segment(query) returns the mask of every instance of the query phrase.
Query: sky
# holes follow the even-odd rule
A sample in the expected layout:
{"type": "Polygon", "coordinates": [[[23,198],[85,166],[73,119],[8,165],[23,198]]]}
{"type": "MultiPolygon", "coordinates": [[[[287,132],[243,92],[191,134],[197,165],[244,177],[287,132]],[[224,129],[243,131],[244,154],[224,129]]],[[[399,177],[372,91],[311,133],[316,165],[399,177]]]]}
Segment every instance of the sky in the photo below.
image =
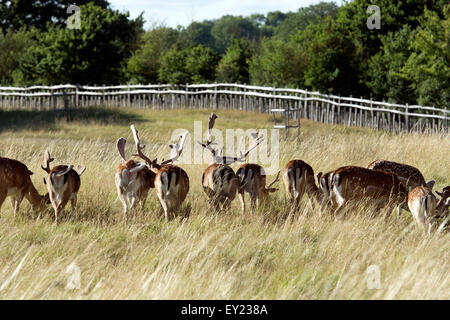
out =
{"type": "MultiPolygon", "coordinates": [[[[187,26],[193,21],[200,21],[217,19],[225,15],[238,15],[247,16],[254,13],[265,14],[271,11],[279,11],[283,12],[294,11],[301,7],[319,3],[322,0],[223,0],[219,1],[215,0],[167,0],[163,1],[159,0],[109,0],[112,8],[121,11],[129,11],[131,18],[135,18],[144,10],[144,19],[146,20],[145,29],[149,29],[154,24],[163,24],[169,27],[177,27],[178,25],[187,26]]],[[[336,4],[341,4],[342,0],[335,0],[336,4]]]]}

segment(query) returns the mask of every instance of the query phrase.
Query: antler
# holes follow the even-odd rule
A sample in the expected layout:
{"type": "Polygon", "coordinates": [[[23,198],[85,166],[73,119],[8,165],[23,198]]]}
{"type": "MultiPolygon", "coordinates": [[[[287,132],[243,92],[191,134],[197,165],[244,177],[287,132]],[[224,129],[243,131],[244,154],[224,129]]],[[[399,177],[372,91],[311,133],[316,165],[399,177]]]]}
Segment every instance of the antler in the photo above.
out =
{"type": "Polygon", "coordinates": [[[280,171],[278,171],[277,175],[273,182],[269,184],[266,188],[268,189],[274,184],[280,180],[279,178],[280,174],[280,171]]]}
{"type": "Polygon", "coordinates": [[[215,123],[215,119],[219,118],[218,117],[215,113],[211,113],[211,114],[208,120],[209,120],[208,127],[207,145],[210,145],[212,143],[211,138],[211,132],[213,128],[215,123]]]}
{"type": "Polygon", "coordinates": [[[125,154],[125,147],[127,140],[124,138],[122,137],[117,140],[117,148],[120,155],[124,161],[127,161],[125,154]]]}
{"type": "Polygon", "coordinates": [[[264,135],[258,135],[258,133],[253,133],[250,135],[254,138],[253,139],[252,143],[247,151],[242,155],[242,151],[241,154],[241,158],[243,158],[245,159],[249,153],[251,151],[257,147],[264,139],[264,135]]]}
{"type": "Polygon", "coordinates": [[[41,168],[48,173],[51,171],[49,163],[55,160],[54,159],[53,157],[52,159],[48,150],[45,150],[44,155],[44,160],[46,163],[46,167],[43,167],[41,164],[41,168]]]}
{"type": "Polygon", "coordinates": [[[146,156],[145,155],[142,151],[145,147],[145,145],[141,145],[140,142],[138,135],[138,131],[133,124],[130,127],[133,134],[134,139],[136,147],[138,154],[139,157],[143,159],[146,163],[150,165],[152,162],[152,160],[146,156]]]}
{"type": "Polygon", "coordinates": [[[167,160],[162,162],[162,165],[169,164],[167,163],[172,163],[178,159],[181,155],[186,139],[186,138],[189,133],[187,130],[183,135],[180,136],[180,139],[179,143],[175,144],[171,144],[168,146],[172,149],[171,152],[171,158],[167,160]]]}

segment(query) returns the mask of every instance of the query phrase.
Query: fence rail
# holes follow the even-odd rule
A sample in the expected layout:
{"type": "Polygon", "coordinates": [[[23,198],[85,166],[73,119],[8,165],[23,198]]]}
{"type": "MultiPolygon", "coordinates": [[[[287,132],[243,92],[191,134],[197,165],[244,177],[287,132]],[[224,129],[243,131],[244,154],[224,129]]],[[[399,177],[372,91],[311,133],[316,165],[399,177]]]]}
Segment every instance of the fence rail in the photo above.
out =
{"type": "Polygon", "coordinates": [[[180,85],[176,86],[168,84],[104,86],[88,86],[72,85],[17,87],[0,87],[0,109],[54,110],[63,108],[68,109],[86,108],[92,106],[151,108],[158,109],[193,108],[220,108],[269,113],[274,110],[284,112],[286,126],[289,127],[289,119],[294,120],[305,118],[326,123],[375,128],[398,132],[406,131],[431,132],[448,132],[448,123],[450,119],[449,108],[442,109],[417,105],[406,105],[325,94],[304,90],[221,83],[215,84],[180,85]]]}

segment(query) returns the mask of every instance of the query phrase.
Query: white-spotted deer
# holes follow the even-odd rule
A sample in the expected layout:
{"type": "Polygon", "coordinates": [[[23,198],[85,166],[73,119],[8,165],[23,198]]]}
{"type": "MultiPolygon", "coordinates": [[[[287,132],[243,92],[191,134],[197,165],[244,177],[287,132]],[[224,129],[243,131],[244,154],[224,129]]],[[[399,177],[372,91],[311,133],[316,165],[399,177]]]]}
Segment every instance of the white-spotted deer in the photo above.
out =
{"type": "Polygon", "coordinates": [[[310,203],[312,203],[312,198],[320,202],[319,191],[315,183],[315,179],[314,172],[311,166],[305,162],[301,160],[290,160],[286,165],[283,171],[282,176],[286,191],[290,198],[292,203],[293,203],[292,212],[296,212],[300,202],[305,192],[307,193],[309,197],[310,203]]]}
{"type": "MultiPolygon", "coordinates": [[[[427,185],[423,176],[419,169],[410,165],[395,162],[386,160],[375,160],[368,165],[367,168],[373,170],[381,171],[395,174],[402,184],[405,189],[409,191],[413,189],[418,186],[422,186],[426,187],[427,185]]],[[[408,211],[410,211],[406,203],[404,205],[397,207],[397,217],[400,217],[402,208],[408,211]]]]}
{"type": "Polygon", "coordinates": [[[25,164],[17,160],[0,157],[0,209],[7,196],[10,196],[14,211],[14,217],[16,217],[20,205],[24,197],[29,201],[34,211],[44,210],[46,206],[49,202],[47,196],[40,196],[33,184],[30,177],[33,173],[33,172],[29,170],[25,164]]]}
{"type": "Polygon", "coordinates": [[[181,155],[186,137],[188,132],[181,136],[180,142],[175,145],[169,145],[172,149],[171,156],[169,160],[164,161],[160,164],[157,163],[157,159],[152,160],[145,155],[142,151],[145,147],[145,145],[141,145],[137,130],[133,124],[131,128],[135,142],[136,147],[139,157],[143,159],[150,168],[155,174],[154,184],[158,198],[164,211],[166,220],[168,221],[177,215],[177,210],[184,201],[189,190],[189,178],[186,172],[181,168],[171,164],[181,155]]]}
{"type": "Polygon", "coordinates": [[[73,169],[73,165],[58,165],[50,169],[50,162],[54,161],[47,149],[44,154],[44,161],[46,166],[40,166],[47,174],[47,179],[43,178],[48,190],[51,203],[55,213],[55,223],[58,224],[58,216],[69,201],[71,202],[72,212],[76,209],[77,197],[81,182],[80,177],[82,175],[86,168],[85,166],[78,166],[76,170],[73,169]]]}
{"type": "Polygon", "coordinates": [[[375,208],[381,208],[392,202],[397,206],[403,206],[407,201],[408,193],[395,174],[391,173],[354,166],[346,166],[338,169],[332,172],[331,185],[333,196],[338,206],[338,210],[344,207],[349,201],[366,199],[370,201],[375,208]]]}
{"type": "Polygon", "coordinates": [[[239,190],[240,183],[238,178],[233,170],[229,165],[238,161],[243,162],[250,151],[254,149],[262,141],[261,138],[256,137],[253,143],[248,150],[243,153],[239,157],[223,156],[223,152],[219,152],[216,148],[213,147],[214,144],[211,139],[211,131],[213,128],[217,114],[212,113],[209,119],[207,140],[205,144],[198,142],[201,146],[211,152],[212,156],[212,160],[209,166],[207,167],[202,175],[202,186],[209,199],[210,203],[218,212],[221,208],[225,210],[230,208],[231,203],[239,190]]]}
{"type": "Polygon", "coordinates": [[[450,186],[446,186],[443,190],[442,192],[436,191],[436,192],[441,198],[438,203],[437,206],[437,216],[444,221],[439,222],[439,226],[437,229],[437,233],[439,233],[443,231],[444,230],[448,230],[448,229],[450,222],[449,207],[450,209],[450,186]]]}
{"type": "MultiPolygon", "coordinates": [[[[417,225],[424,231],[427,227],[428,234],[431,234],[433,227],[437,224],[439,219],[447,216],[448,207],[450,206],[450,187],[445,187],[442,193],[436,192],[442,197],[439,201],[432,191],[434,185],[434,181],[430,181],[424,186],[419,186],[412,189],[408,196],[408,207],[417,225]]],[[[438,228],[438,232],[440,232],[447,222],[444,220],[438,228]]]]}
{"type": "Polygon", "coordinates": [[[266,175],[265,171],[263,167],[257,164],[246,163],[240,166],[236,173],[239,179],[240,184],[239,191],[239,195],[241,203],[242,209],[242,214],[245,214],[245,192],[249,193],[251,201],[251,213],[254,214],[255,207],[260,205],[258,204],[267,200],[270,193],[274,192],[278,190],[277,188],[272,188],[272,185],[279,181],[280,172],[278,172],[276,177],[266,188],[266,175]]]}
{"type": "Polygon", "coordinates": [[[146,164],[132,160],[127,160],[125,153],[126,138],[119,138],[117,142],[117,148],[119,153],[123,160],[123,161],[118,167],[115,176],[115,183],[117,188],[118,196],[124,208],[124,218],[127,223],[128,221],[128,213],[134,211],[135,204],[140,203],[143,210],[148,194],[150,188],[154,188],[154,182],[156,174],[148,168],[146,164]]]}

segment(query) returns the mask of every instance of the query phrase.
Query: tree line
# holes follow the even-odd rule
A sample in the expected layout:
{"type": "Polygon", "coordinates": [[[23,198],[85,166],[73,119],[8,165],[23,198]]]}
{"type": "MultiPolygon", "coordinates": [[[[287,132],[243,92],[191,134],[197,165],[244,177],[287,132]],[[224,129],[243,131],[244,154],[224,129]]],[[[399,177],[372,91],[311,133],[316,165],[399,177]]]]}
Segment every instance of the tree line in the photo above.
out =
{"type": "Polygon", "coordinates": [[[444,0],[419,0],[379,1],[355,0],[339,6],[332,2],[325,2],[300,8],[295,12],[272,12],[247,16],[224,16],[219,19],[193,22],[186,27],[171,28],[157,23],[145,31],[143,15],[131,20],[128,13],[113,10],[108,2],[103,0],[78,1],[81,11],[80,29],[68,29],[66,8],[73,2],[64,0],[40,1],[6,1],[0,0],[0,81],[2,85],[48,85],[64,83],[94,84],[145,83],[170,83],[174,84],[224,82],[302,88],[346,96],[367,97],[399,103],[420,104],[447,108],[450,97],[449,41],[450,37],[450,6],[444,0]],[[381,29],[369,29],[366,24],[370,14],[366,10],[373,3],[380,8],[381,29]]]}

